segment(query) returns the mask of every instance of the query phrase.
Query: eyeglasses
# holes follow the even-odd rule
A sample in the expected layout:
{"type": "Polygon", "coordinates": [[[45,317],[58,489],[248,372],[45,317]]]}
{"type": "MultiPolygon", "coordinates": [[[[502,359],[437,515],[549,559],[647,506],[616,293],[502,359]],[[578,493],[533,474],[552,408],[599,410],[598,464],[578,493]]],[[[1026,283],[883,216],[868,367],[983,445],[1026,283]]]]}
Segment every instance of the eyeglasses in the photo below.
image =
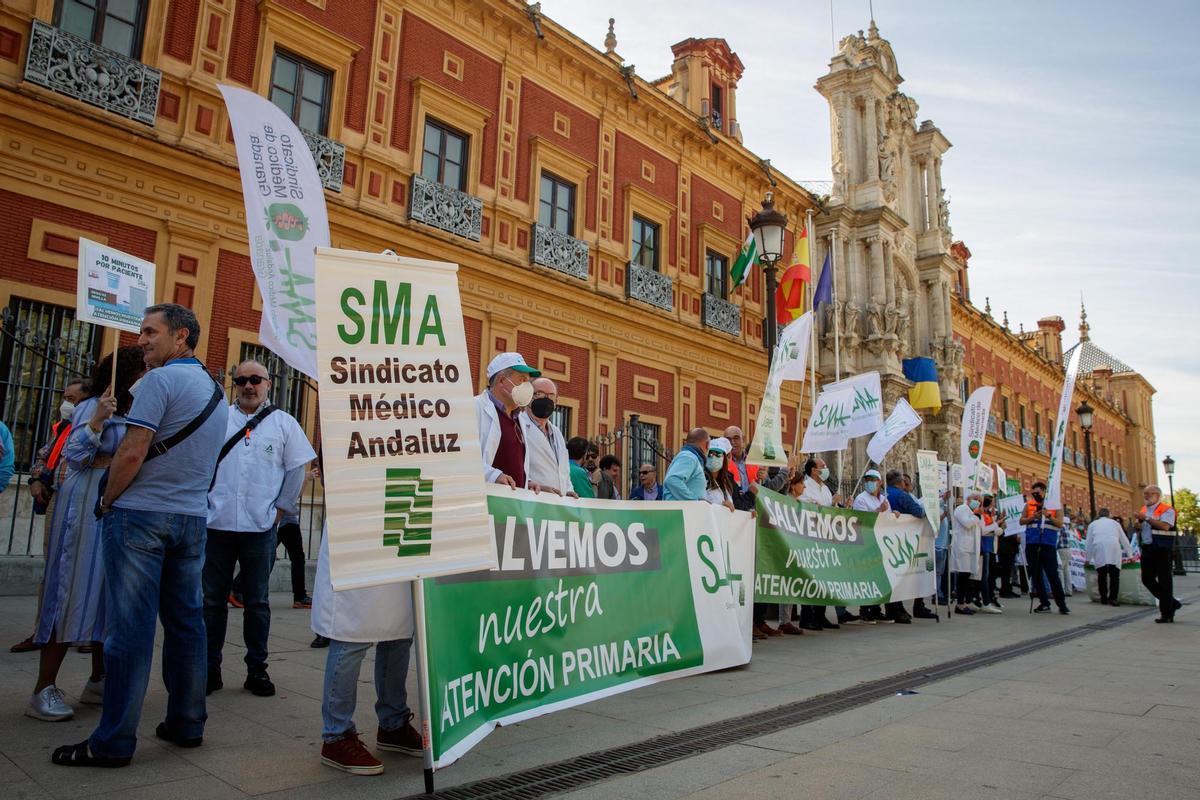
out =
{"type": "Polygon", "coordinates": [[[253,375],[251,376],[240,376],[233,379],[233,383],[241,388],[248,383],[255,386],[259,385],[268,379],[258,375],[253,375]]]}
{"type": "Polygon", "coordinates": [[[653,474],[653,470],[641,470],[643,471],[639,471],[639,475],[648,475],[653,474]]]}

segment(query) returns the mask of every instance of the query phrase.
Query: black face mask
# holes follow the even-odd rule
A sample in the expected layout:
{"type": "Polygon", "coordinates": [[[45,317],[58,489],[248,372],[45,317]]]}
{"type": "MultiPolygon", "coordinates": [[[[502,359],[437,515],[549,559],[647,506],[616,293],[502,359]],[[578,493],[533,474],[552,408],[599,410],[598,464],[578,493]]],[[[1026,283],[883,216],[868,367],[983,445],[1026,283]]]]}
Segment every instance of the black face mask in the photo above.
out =
{"type": "Polygon", "coordinates": [[[529,405],[529,409],[534,416],[540,419],[549,419],[555,408],[555,401],[548,397],[540,397],[532,400],[529,405]]]}

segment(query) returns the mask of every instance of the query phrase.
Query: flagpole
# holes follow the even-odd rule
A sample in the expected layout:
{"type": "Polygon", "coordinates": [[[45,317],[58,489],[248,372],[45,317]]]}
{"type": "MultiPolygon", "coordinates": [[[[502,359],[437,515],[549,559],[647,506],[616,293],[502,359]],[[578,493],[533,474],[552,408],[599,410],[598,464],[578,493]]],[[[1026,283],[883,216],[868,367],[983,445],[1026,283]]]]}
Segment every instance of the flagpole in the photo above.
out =
{"type": "Polygon", "coordinates": [[[816,322],[816,310],[814,306],[814,293],[813,266],[815,262],[813,243],[815,239],[813,235],[813,217],[812,210],[808,209],[806,213],[806,234],[808,241],[809,280],[806,284],[806,290],[808,297],[808,306],[813,315],[813,323],[810,327],[810,357],[809,361],[811,381],[810,397],[813,409],[815,409],[816,396],[815,370],[811,368],[813,364],[819,364],[819,353],[817,349],[816,322]]]}
{"type": "MultiPolygon", "coordinates": [[[[840,315],[838,307],[837,268],[837,230],[836,225],[830,230],[829,259],[831,274],[831,308],[833,320],[834,335],[835,381],[841,381],[840,348],[840,315]]],[[[842,480],[843,470],[843,453],[839,450],[838,459],[838,470],[839,488],[842,480]]]]}

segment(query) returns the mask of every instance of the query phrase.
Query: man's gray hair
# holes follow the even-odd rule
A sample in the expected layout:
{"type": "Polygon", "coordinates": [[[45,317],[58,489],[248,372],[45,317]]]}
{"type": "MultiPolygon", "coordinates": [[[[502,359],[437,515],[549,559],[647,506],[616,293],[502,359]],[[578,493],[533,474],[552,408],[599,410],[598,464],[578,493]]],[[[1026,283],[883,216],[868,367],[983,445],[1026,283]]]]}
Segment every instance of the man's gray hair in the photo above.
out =
{"type": "Polygon", "coordinates": [[[1110,516],[1110,509],[1106,507],[1101,507],[1097,513],[1097,518],[1106,518],[1110,516]]]}
{"type": "Polygon", "coordinates": [[[185,306],[173,303],[163,303],[147,307],[144,312],[145,316],[156,313],[162,315],[169,332],[173,334],[181,328],[189,330],[186,343],[188,348],[194,350],[198,344],[201,331],[199,322],[194,312],[185,306]]]}

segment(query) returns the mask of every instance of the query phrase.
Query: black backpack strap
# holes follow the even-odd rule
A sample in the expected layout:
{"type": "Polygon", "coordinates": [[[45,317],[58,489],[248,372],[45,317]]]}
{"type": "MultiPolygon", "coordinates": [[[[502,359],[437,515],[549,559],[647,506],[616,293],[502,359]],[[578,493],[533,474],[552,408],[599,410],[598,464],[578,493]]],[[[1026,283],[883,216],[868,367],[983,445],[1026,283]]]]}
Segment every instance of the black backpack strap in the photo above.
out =
{"type": "Polygon", "coordinates": [[[260,411],[247,422],[246,426],[235,433],[225,442],[220,451],[214,467],[213,477],[210,483],[210,492],[215,484],[216,474],[223,459],[231,452],[235,445],[252,431],[267,417],[278,408],[273,405],[269,405],[260,411]]]}
{"type": "Polygon", "coordinates": [[[164,454],[172,448],[186,439],[204,424],[224,399],[224,390],[214,381],[213,393],[208,403],[201,413],[190,421],[187,425],[168,438],[152,444],[143,462],[144,463],[164,454]]]}

